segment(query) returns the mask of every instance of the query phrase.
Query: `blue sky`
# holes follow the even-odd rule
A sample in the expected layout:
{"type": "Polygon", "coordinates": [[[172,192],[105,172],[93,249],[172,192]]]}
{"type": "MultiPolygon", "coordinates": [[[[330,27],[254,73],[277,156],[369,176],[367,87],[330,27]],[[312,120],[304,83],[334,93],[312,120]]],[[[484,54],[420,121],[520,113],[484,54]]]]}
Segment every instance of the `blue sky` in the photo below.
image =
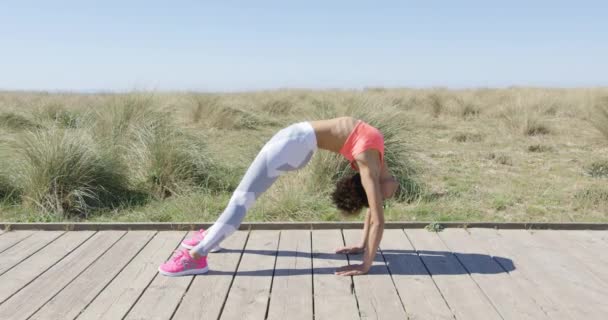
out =
{"type": "Polygon", "coordinates": [[[472,1],[261,1],[31,1],[0,1],[0,89],[41,90],[177,90],[232,91],[285,88],[356,88],[382,86],[389,87],[499,87],[517,85],[572,87],[608,85],[608,5],[600,1],[472,1]]]}

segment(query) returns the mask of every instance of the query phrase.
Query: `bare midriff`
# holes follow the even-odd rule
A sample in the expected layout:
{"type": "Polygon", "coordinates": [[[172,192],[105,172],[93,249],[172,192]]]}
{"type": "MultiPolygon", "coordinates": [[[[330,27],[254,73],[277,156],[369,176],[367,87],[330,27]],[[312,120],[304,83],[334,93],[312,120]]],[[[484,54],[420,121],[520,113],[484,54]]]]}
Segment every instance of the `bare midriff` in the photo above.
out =
{"type": "Polygon", "coordinates": [[[314,130],[316,135],[318,148],[334,152],[339,153],[345,142],[357,123],[357,119],[350,117],[341,117],[327,120],[311,121],[310,123],[314,130]]]}

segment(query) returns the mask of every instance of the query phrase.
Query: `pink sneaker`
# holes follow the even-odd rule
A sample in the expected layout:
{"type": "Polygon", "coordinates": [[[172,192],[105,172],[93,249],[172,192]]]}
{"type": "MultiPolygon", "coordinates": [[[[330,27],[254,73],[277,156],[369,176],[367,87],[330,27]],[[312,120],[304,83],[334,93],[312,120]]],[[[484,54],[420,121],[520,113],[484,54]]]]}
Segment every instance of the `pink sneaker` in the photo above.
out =
{"type": "Polygon", "coordinates": [[[158,271],[162,274],[166,276],[179,276],[192,275],[203,274],[208,272],[207,258],[206,256],[201,257],[197,259],[192,258],[189,253],[187,249],[177,250],[175,255],[168,261],[160,266],[159,265],[158,271]]]}
{"type": "MultiPolygon", "coordinates": [[[[206,235],[206,231],[204,229],[200,229],[199,231],[194,234],[191,238],[183,240],[181,244],[184,247],[188,249],[192,249],[193,248],[201,242],[206,235]]],[[[218,246],[217,246],[209,251],[213,253],[218,252],[222,249],[218,246]]]]}

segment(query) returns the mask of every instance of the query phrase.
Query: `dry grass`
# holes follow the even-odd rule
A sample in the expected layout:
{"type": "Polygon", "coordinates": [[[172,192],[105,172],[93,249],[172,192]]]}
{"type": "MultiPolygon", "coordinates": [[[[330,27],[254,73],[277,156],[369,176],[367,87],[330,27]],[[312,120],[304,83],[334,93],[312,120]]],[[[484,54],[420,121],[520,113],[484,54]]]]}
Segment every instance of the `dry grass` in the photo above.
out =
{"type": "Polygon", "coordinates": [[[465,132],[463,133],[458,133],[454,135],[451,139],[452,141],[457,142],[463,142],[461,143],[468,142],[481,142],[483,139],[483,135],[476,133],[465,132]]]}
{"type": "Polygon", "coordinates": [[[598,130],[608,139],[608,97],[601,97],[597,103],[591,111],[590,118],[592,119],[592,123],[596,128],[598,130]]]}
{"type": "MultiPolygon", "coordinates": [[[[0,193],[0,220],[28,221],[74,219],[73,215],[52,214],[70,203],[73,212],[87,212],[89,221],[211,221],[220,213],[235,185],[263,144],[280,128],[294,122],[351,114],[376,125],[386,134],[388,164],[404,186],[399,201],[390,202],[386,208],[387,220],[460,220],[525,221],[608,221],[605,182],[605,162],[608,156],[608,89],[548,89],[526,88],[460,90],[434,89],[393,89],[372,88],[362,91],[323,91],[287,90],[226,94],[167,93],[117,95],[111,94],[56,94],[17,92],[0,93],[0,193]],[[53,154],[45,144],[53,145],[64,153],[79,154],[96,169],[99,175],[118,174],[121,188],[136,193],[128,199],[101,203],[103,191],[89,198],[90,184],[74,183],[71,192],[39,192],[40,188],[26,187],[22,175],[33,170],[13,169],[23,165],[24,139],[32,134],[49,134],[49,139],[34,139],[40,160],[53,154]],[[58,195],[55,200],[44,200],[32,194],[58,195]],[[72,143],[45,142],[66,139],[72,143]]],[[[328,195],[336,178],[351,172],[344,160],[330,153],[318,152],[307,168],[283,177],[263,196],[248,216],[247,220],[333,220],[342,219],[331,205],[328,195]]],[[[39,185],[52,186],[60,175],[76,182],[86,174],[60,170],[39,185]]],[[[27,160],[34,168],[37,160],[27,160]]]]}
{"type": "Polygon", "coordinates": [[[23,115],[11,112],[9,112],[0,114],[0,126],[6,129],[15,131],[27,129],[33,129],[39,127],[39,125],[33,121],[24,116],[23,115]]]}
{"type": "Polygon", "coordinates": [[[528,146],[527,150],[530,152],[541,153],[546,152],[550,152],[554,151],[554,148],[550,146],[539,144],[536,144],[528,146]]]}

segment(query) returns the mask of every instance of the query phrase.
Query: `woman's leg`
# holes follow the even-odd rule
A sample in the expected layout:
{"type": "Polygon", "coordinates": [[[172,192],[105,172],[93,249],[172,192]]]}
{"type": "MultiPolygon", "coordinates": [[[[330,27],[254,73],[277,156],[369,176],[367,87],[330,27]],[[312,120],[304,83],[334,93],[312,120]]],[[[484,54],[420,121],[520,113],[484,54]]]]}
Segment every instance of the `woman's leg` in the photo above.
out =
{"type": "Polygon", "coordinates": [[[316,140],[314,131],[308,123],[298,123],[282,130],[273,137],[262,149],[248,169],[246,173],[230,199],[226,208],[212,227],[208,229],[204,239],[190,251],[204,257],[213,248],[238,229],[246,214],[260,195],[270,187],[282,173],[299,169],[307,164],[316,149],[316,140]]]}

